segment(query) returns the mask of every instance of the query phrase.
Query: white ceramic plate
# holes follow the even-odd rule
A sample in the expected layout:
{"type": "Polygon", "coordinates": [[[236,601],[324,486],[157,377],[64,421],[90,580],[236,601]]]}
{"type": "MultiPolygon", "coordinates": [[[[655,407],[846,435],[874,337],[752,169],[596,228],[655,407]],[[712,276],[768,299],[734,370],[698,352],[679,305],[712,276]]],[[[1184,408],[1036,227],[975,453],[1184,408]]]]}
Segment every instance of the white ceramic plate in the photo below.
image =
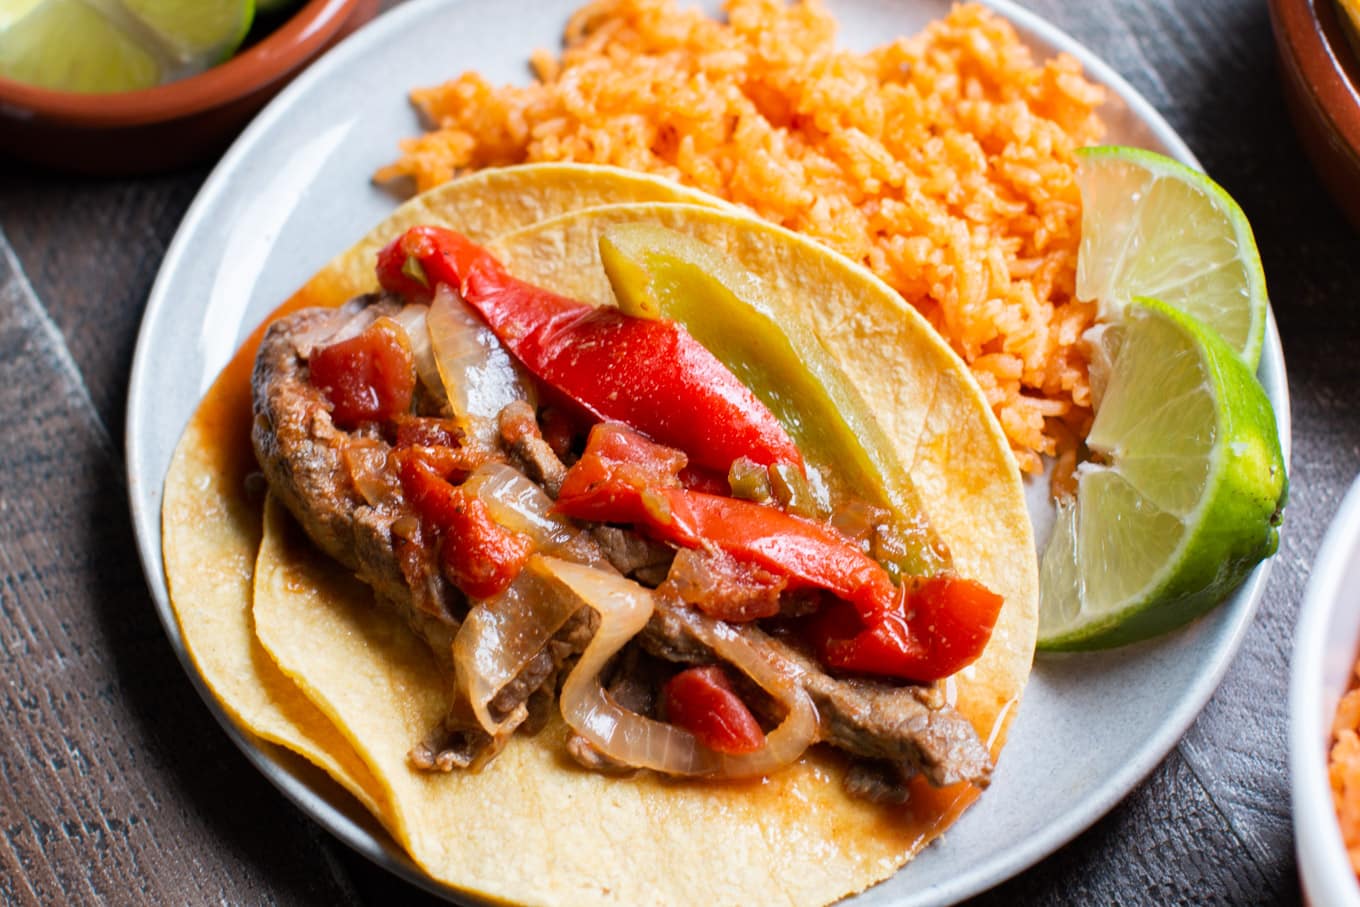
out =
{"type": "Polygon", "coordinates": [[[1339,508],[1319,550],[1301,608],[1291,666],[1289,742],[1293,816],[1298,862],[1306,895],[1313,904],[1360,907],[1360,890],[1347,853],[1333,806],[1327,768],[1332,722],[1341,696],[1348,688],[1360,644],[1360,479],[1356,480],[1339,508]]]}
{"type": "MultiPolygon", "coordinates": [[[[559,45],[562,25],[580,0],[417,0],[381,18],[328,54],[266,108],[221,161],[186,216],[169,250],[146,309],[129,391],[127,438],[130,498],[141,555],[159,614],[186,670],[231,737],[280,790],[345,842],[392,870],[440,892],[372,824],[355,819],[352,805],[290,756],[236,729],[204,689],[185,652],[164,586],[159,520],[162,485],[174,445],[202,393],[251,327],[337,252],[346,248],[395,207],[395,199],[368,182],[373,170],[394,158],[396,139],[418,131],[405,92],[475,68],[494,83],[525,81],[530,50],[559,45]]],[[[1144,778],[1177,742],[1219,682],[1259,601],[1270,564],[1259,567],[1231,601],[1192,626],[1163,639],[1103,654],[1039,659],[991,788],[947,836],[894,877],[855,899],[858,905],[949,903],[986,889],[1039,861],[1093,823],[1144,778]]],[[[992,1],[1043,57],[1064,50],[1080,58],[1089,77],[1111,89],[1106,114],[1112,142],[1144,146],[1194,164],[1193,155],[1155,111],[1107,66],[1054,27],[1003,0],[992,1]]],[[[834,0],[844,44],[866,50],[890,35],[911,33],[948,12],[949,0],[834,0]]],[[[1260,372],[1280,421],[1288,456],[1289,408],[1280,343],[1272,318],[1260,372]]],[[[1035,488],[1036,514],[1043,515],[1043,489],[1035,488]]]]}

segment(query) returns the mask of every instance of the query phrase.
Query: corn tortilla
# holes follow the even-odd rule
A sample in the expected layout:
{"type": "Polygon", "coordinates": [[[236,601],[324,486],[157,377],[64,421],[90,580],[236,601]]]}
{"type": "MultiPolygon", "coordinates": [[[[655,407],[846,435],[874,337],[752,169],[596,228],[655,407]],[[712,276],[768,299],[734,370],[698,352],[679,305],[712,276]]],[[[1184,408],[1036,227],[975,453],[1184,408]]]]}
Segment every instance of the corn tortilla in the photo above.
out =
{"type": "Polygon", "coordinates": [[[247,476],[258,470],[250,443],[251,409],[249,379],[255,353],[268,320],[308,306],[337,306],[354,296],[377,289],[372,267],[377,250],[409,225],[425,222],[453,222],[469,237],[481,242],[535,221],[579,208],[619,201],[696,201],[726,204],[656,177],[591,165],[545,164],[481,172],[409,200],[356,244],[315,275],[251,334],[210,388],[177,445],[165,482],[162,507],[162,548],[167,585],[187,651],[204,681],[234,720],[254,734],[295,751],[330,774],[390,829],[389,808],[372,774],[332,724],[275,665],[258,643],[249,609],[257,552],[260,547],[262,496],[249,494],[247,476]]]}
{"type": "MultiPolygon", "coordinates": [[[[944,829],[978,794],[965,784],[936,791],[918,779],[907,807],[888,808],[850,799],[839,784],[839,755],[819,749],[765,783],[672,782],[647,775],[622,779],[587,772],[572,765],[563,748],[566,730],[559,721],[534,738],[518,738],[481,774],[424,775],[407,768],[406,752],[443,714],[446,693],[427,648],[394,616],[375,607],[370,593],[308,545],[290,541],[287,516],[273,511],[260,530],[259,505],[244,498],[249,426],[248,371],[259,332],[212,388],[181,443],[167,482],[165,528],[167,573],[187,645],[213,691],[243,724],[304,722],[272,738],[311,757],[339,779],[353,761],[368,769],[374,811],[431,877],[469,893],[527,903],[827,903],[886,878],[944,829]],[[204,568],[245,574],[258,545],[253,604],[249,579],[205,595],[204,568]],[[259,705],[301,692],[312,709],[301,715],[259,705]],[[225,509],[246,515],[209,530],[201,517],[225,509]],[[278,667],[257,658],[260,642],[278,667]],[[330,755],[327,765],[305,745],[330,755]]],[[[1033,542],[1014,458],[975,381],[924,320],[866,271],[804,239],[741,215],[689,205],[608,205],[628,192],[553,189],[537,196],[592,209],[579,212],[538,200],[524,204],[514,168],[498,172],[495,190],[518,200],[500,210],[487,182],[458,181],[420,198],[418,218],[405,208],[312,279],[280,311],[339,302],[373,288],[372,252],[413,222],[450,224],[481,243],[505,233],[492,247],[517,276],[596,303],[609,297],[593,239],[605,224],[644,217],[693,234],[731,253],[777,288],[791,318],[805,318],[877,412],[960,570],[1006,596],[1006,605],[985,655],[946,686],[996,755],[1029,671],[1037,621],[1037,578],[1033,542]]],[[[609,173],[588,177],[607,187],[609,173]]]]}

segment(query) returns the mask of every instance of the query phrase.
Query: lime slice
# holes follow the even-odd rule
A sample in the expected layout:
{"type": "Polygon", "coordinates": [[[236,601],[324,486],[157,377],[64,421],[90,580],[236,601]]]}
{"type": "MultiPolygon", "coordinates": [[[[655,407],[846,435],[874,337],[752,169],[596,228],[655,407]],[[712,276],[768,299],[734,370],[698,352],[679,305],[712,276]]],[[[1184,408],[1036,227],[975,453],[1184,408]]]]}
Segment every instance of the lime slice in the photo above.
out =
{"type": "Polygon", "coordinates": [[[1141,149],[1107,146],[1080,150],[1077,180],[1083,203],[1082,233],[1075,289],[1079,298],[1098,301],[1102,320],[1114,320],[1122,306],[1134,297],[1150,296],[1189,313],[1219,333],[1253,371],[1259,362],[1267,310],[1267,294],[1263,270],[1249,223],[1240,208],[1224,190],[1200,172],[1163,156],[1141,149]]]}
{"type": "Polygon", "coordinates": [[[52,89],[83,92],[115,92],[145,88],[202,71],[231,55],[244,38],[254,13],[253,0],[9,0],[0,0],[0,76],[52,89]]]}
{"type": "Polygon", "coordinates": [[[1255,564],[1275,551],[1288,486],[1274,412],[1259,382],[1232,349],[1211,330],[1168,305],[1145,298],[1126,303],[1122,318],[1095,337],[1102,350],[1092,360],[1112,363],[1087,444],[1094,457],[1077,468],[1077,498],[1060,506],[1053,538],[1042,558],[1039,646],[1048,649],[1102,648],[1143,639],[1185,623],[1213,607],[1238,585],[1255,564]]]}
{"type": "Polygon", "coordinates": [[[229,57],[244,40],[254,16],[255,4],[252,0],[122,0],[123,7],[171,47],[180,61],[186,64],[202,60],[205,68],[229,57]]]}
{"type": "Polygon", "coordinates": [[[40,87],[83,92],[122,91],[154,86],[161,80],[162,65],[157,57],[81,0],[44,0],[21,10],[6,10],[2,18],[8,21],[0,35],[0,76],[40,87]]]}

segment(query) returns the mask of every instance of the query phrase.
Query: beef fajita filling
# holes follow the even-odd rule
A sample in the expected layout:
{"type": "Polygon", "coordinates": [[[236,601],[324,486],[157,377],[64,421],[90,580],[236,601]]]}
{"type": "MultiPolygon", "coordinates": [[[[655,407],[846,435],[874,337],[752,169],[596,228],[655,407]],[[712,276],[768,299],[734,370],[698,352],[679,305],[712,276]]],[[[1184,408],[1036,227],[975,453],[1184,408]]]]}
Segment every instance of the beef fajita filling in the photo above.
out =
{"type": "Polygon", "coordinates": [[[975,659],[987,641],[1001,599],[949,570],[918,576],[890,576],[874,555],[894,541],[875,505],[827,488],[763,403],[675,323],[596,310],[513,280],[486,252],[447,232],[417,227],[382,253],[378,273],[386,291],[333,309],[303,311],[271,325],[255,362],[253,443],[270,487],[323,551],[352,571],[427,642],[447,683],[449,707],[441,726],[413,745],[409,763],[422,770],[479,769],[516,733],[534,733],[557,708],[574,733],[567,750],[588,769],[715,777],[768,775],[818,742],[843,750],[855,760],[845,786],[858,795],[899,803],[918,773],[932,784],[988,783],[992,759],[971,724],[949,705],[939,682],[975,659]]]}

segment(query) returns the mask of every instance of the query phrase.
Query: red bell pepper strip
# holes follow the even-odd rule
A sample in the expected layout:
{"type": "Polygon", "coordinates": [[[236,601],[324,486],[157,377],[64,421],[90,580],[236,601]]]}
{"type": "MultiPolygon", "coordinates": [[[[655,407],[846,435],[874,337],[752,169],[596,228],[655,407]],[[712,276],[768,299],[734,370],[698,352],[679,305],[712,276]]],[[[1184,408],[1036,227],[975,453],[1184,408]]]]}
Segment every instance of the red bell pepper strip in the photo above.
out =
{"type": "Polygon", "coordinates": [[[612,307],[595,308],[523,282],[508,274],[491,254],[459,234],[439,227],[413,227],[378,254],[378,277],[383,287],[412,299],[427,300],[440,282],[455,287],[527,369],[598,419],[620,421],[662,443],[686,451],[694,464],[726,474],[732,462],[744,456],[762,465],[789,464],[804,469],[797,447],[773,414],[734,374],[674,320],[634,318],[612,307]]]}
{"type": "Polygon", "coordinates": [[[721,666],[710,665],[686,669],[675,676],[663,686],[663,700],[667,719],[671,723],[694,734],[702,745],[715,751],[728,754],[743,754],[757,751],[765,744],[765,735],[749,709],[735,693],[721,666]]]}
{"type": "Polygon", "coordinates": [[[370,326],[358,335],[314,351],[309,359],[310,381],[325,394],[332,405],[332,419],[337,427],[350,431],[365,421],[384,421],[408,412],[416,382],[415,361],[404,331],[393,322],[383,319],[370,326]]]}
{"type": "Polygon", "coordinates": [[[534,551],[534,543],[528,536],[505,528],[494,521],[480,499],[449,483],[419,455],[408,454],[397,459],[404,494],[425,523],[439,533],[441,565],[446,578],[470,597],[476,599],[489,598],[505,590],[514,580],[534,551]]]}
{"type": "Polygon", "coordinates": [[[674,451],[651,442],[621,426],[605,424],[593,429],[581,459],[566,473],[554,510],[572,518],[635,524],[657,538],[687,548],[711,546],[791,580],[789,588],[812,587],[825,589],[854,603],[866,614],[891,606],[897,592],[883,568],[837,532],[821,524],[757,503],[682,488],[678,475],[685,462],[674,451]]]}
{"type": "Polygon", "coordinates": [[[673,452],[617,425],[599,425],[593,430],[581,459],[568,471],[554,509],[572,518],[633,524],[656,538],[687,548],[714,547],[790,580],[788,588],[820,588],[836,596],[809,624],[808,633],[827,667],[923,682],[944,678],[974,660],[986,645],[1003,599],[973,581],[944,576],[919,580],[919,588],[895,587],[882,567],[843,536],[824,525],[752,502],[702,493],[680,487],[678,476],[682,463],[673,452]]]}

